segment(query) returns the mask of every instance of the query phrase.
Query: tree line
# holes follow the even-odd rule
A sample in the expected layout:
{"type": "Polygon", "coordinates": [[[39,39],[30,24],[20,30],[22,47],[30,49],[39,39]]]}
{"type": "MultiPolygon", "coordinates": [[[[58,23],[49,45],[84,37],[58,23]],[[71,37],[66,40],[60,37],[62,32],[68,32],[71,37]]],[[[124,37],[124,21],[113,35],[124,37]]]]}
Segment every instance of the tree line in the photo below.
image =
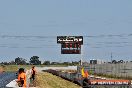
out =
{"type": "Polygon", "coordinates": [[[48,61],[44,61],[42,64],[42,61],[40,61],[38,56],[33,56],[29,59],[28,63],[26,59],[19,57],[15,58],[15,60],[14,61],[6,62],[1,62],[0,64],[7,65],[79,65],[80,61],[68,62],[51,62],[47,60],[48,61]]]}

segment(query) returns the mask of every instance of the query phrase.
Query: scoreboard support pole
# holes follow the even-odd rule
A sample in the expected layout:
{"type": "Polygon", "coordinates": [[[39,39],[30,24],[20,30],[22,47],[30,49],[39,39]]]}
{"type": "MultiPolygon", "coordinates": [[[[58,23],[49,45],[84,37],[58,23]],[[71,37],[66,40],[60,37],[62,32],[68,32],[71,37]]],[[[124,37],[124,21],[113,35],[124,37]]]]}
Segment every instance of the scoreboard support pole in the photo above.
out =
{"type": "Polygon", "coordinates": [[[83,46],[82,44],[81,52],[81,56],[80,65],[83,65],[83,46]]]}

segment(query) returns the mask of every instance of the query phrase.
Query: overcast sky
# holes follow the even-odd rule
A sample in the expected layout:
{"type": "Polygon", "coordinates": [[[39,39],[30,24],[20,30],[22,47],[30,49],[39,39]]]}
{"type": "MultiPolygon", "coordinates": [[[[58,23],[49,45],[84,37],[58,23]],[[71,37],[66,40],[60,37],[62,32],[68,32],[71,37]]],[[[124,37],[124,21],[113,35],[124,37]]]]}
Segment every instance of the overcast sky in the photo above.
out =
{"type": "Polygon", "coordinates": [[[121,59],[132,60],[132,0],[0,0],[0,62],[5,61],[10,61],[17,57],[22,57],[28,60],[31,56],[35,55],[39,56],[42,61],[46,60],[55,61],[78,61],[82,57],[84,61],[88,61],[90,59],[102,59],[107,61],[110,60],[110,55],[112,51],[113,55],[113,59],[121,59]],[[82,55],[62,55],[60,51],[61,49],[59,44],[57,44],[56,37],[60,35],[71,35],[71,36],[75,35],[84,36],[84,43],[82,51],[82,55]]]}

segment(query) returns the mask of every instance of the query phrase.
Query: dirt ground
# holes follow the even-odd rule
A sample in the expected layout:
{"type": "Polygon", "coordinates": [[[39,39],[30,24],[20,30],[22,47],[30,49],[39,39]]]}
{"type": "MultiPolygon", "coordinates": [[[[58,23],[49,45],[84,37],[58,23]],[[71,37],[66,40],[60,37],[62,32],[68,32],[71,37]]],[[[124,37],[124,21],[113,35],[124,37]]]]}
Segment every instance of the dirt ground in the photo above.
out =
{"type": "Polygon", "coordinates": [[[36,86],[40,88],[81,88],[81,87],[73,83],[63,79],[59,77],[53,75],[49,73],[43,72],[42,72],[36,75],[36,86]]]}

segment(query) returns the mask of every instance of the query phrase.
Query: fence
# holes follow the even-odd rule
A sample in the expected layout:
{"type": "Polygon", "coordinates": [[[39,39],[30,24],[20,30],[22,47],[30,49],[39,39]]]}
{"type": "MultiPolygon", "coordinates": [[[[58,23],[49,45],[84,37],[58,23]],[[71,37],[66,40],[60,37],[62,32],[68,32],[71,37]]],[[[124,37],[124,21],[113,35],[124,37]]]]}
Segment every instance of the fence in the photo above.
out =
{"type": "Polygon", "coordinates": [[[92,73],[102,74],[106,75],[110,75],[118,77],[125,77],[126,78],[131,77],[132,79],[132,62],[127,62],[129,63],[122,63],[112,64],[108,63],[100,64],[91,64],[87,66],[87,69],[92,73]]]}

